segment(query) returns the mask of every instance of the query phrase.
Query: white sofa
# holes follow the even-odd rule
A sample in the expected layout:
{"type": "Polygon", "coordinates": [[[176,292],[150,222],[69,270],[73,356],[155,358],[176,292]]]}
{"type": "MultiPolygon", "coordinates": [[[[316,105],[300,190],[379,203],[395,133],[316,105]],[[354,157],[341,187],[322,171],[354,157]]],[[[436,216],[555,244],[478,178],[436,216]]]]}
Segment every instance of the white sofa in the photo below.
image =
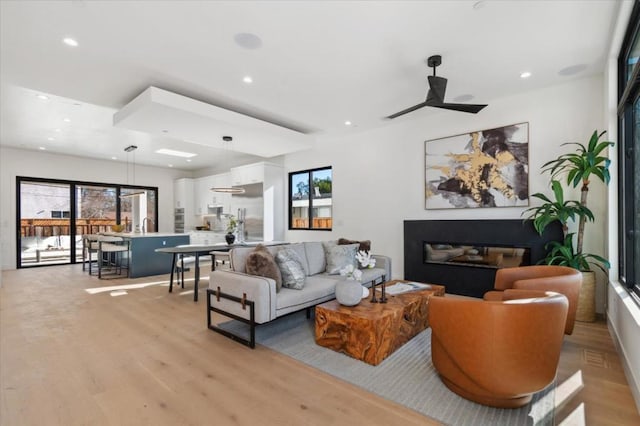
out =
{"type": "MultiPolygon", "coordinates": [[[[245,247],[235,248],[230,251],[231,270],[216,270],[211,272],[207,294],[207,306],[208,328],[253,347],[255,343],[254,329],[256,325],[271,321],[281,316],[304,309],[309,309],[318,304],[335,298],[335,286],[338,281],[346,278],[339,275],[330,275],[325,272],[326,266],[325,253],[322,242],[306,242],[284,245],[268,246],[267,248],[275,257],[278,251],[284,247],[295,250],[303,261],[303,268],[306,274],[304,287],[300,290],[283,287],[277,293],[275,281],[270,278],[246,274],[245,264],[248,257],[255,247],[245,247]],[[245,339],[213,324],[211,316],[214,311],[227,317],[242,321],[250,326],[250,338],[245,339]]],[[[376,260],[376,268],[362,269],[363,275],[361,281],[365,286],[370,287],[372,283],[380,283],[391,277],[391,260],[388,256],[372,255],[376,260]]]]}

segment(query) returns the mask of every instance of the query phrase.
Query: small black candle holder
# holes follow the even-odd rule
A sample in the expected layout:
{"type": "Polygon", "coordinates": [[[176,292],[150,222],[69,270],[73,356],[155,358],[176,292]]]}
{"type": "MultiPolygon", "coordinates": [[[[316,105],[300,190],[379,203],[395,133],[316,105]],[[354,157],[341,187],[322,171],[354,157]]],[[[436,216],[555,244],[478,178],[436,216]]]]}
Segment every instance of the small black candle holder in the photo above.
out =
{"type": "Polygon", "coordinates": [[[386,290],[386,284],[387,283],[383,282],[381,284],[382,289],[381,294],[382,292],[381,297],[378,303],[387,303],[386,290]]]}
{"type": "Polygon", "coordinates": [[[376,284],[374,280],[371,287],[372,295],[372,296],[370,300],[370,303],[378,303],[378,300],[376,296],[376,284]]]}

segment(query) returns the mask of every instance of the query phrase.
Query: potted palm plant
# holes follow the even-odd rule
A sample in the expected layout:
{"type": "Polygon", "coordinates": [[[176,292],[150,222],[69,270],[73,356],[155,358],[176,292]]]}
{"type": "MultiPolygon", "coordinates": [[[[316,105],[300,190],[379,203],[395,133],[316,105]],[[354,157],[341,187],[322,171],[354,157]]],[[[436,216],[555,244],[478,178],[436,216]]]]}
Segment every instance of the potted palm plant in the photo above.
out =
{"type": "Polygon", "coordinates": [[[587,206],[590,178],[595,176],[608,186],[610,179],[609,169],[610,161],[602,152],[614,143],[600,139],[606,133],[595,130],[586,146],[579,143],[566,143],[561,145],[576,145],[576,151],[561,156],[544,164],[541,169],[543,173],[548,172],[551,176],[551,186],[555,201],[541,193],[531,195],[543,201],[541,206],[528,209],[524,212],[532,220],[537,231],[541,234],[547,225],[556,220],[561,223],[565,239],[561,242],[552,242],[546,247],[549,251],[544,263],[569,266],[579,270],[583,273],[583,283],[578,308],[577,319],[584,321],[592,321],[595,317],[595,275],[591,268],[593,264],[605,272],[610,266],[607,259],[597,255],[583,252],[583,244],[586,221],[594,221],[594,214],[587,206]],[[574,187],[581,185],[581,200],[565,200],[562,184],[557,178],[565,176],[567,185],[574,187]],[[568,221],[578,221],[577,233],[569,233],[568,221]],[[577,242],[574,248],[574,236],[577,242]]]}

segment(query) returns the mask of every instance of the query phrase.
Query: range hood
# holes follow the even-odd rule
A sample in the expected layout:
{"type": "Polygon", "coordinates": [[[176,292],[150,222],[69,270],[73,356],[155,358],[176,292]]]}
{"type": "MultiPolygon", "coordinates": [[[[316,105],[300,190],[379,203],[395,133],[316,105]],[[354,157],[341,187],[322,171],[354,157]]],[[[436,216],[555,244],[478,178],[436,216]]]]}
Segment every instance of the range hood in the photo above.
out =
{"type": "Polygon", "coordinates": [[[226,148],[222,139],[223,135],[233,135],[233,151],[265,157],[273,157],[311,148],[312,144],[312,137],[290,129],[171,92],[151,86],[113,115],[114,126],[147,133],[152,135],[180,139],[188,142],[220,149],[226,148]]]}

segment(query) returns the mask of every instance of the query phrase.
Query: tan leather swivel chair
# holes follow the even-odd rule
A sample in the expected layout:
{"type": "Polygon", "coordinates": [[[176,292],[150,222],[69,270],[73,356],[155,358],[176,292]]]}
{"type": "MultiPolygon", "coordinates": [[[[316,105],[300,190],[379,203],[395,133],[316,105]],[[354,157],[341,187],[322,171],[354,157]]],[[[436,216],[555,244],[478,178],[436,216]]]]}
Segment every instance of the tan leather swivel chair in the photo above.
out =
{"type": "Polygon", "coordinates": [[[431,341],[432,361],[444,384],[458,395],[484,405],[503,408],[517,408],[530,402],[532,394],[543,389],[554,380],[563,341],[568,302],[565,296],[557,293],[520,290],[505,290],[504,301],[488,301],[447,297],[431,298],[429,302],[429,322],[432,330],[431,341]]]}
{"type": "Polygon", "coordinates": [[[494,290],[484,294],[484,300],[495,301],[502,300],[502,292],[507,289],[515,289],[549,291],[557,292],[566,296],[569,302],[569,306],[565,330],[565,334],[570,335],[573,331],[576,316],[579,294],[582,283],[582,275],[578,270],[569,267],[553,265],[536,265],[530,266],[497,269],[494,285],[494,290]]]}

